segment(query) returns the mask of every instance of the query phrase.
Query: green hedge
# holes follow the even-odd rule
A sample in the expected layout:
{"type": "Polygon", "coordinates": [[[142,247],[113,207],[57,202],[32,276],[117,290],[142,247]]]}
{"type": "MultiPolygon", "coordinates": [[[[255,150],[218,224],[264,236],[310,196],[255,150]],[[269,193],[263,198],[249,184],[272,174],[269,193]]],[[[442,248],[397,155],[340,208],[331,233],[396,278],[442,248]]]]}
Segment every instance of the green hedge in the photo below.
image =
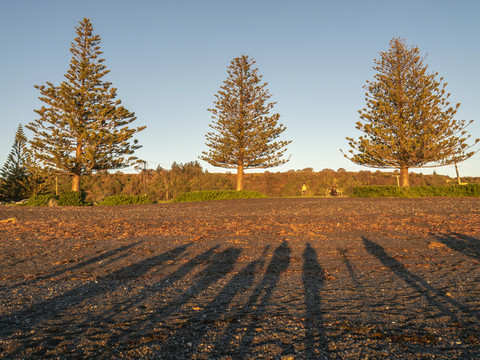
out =
{"type": "Polygon", "coordinates": [[[434,186],[401,187],[391,186],[361,186],[353,188],[353,197],[394,197],[407,198],[430,197],[480,197],[480,184],[470,184],[466,185],[434,186]]]}
{"type": "Polygon", "coordinates": [[[218,200],[233,199],[238,199],[261,198],[266,198],[266,195],[256,191],[249,191],[243,190],[239,191],[231,190],[213,190],[209,191],[198,191],[183,193],[174,199],[174,202],[183,202],[206,201],[218,200]]]}
{"type": "Polygon", "coordinates": [[[58,196],[50,194],[46,195],[35,195],[30,198],[27,203],[27,206],[48,206],[53,199],[56,206],[81,206],[85,205],[85,193],[76,191],[67,191],[58,196]]]}
{"type": "Polygon", "coordinates": [[[35,195],[31,197],[30,197],[27,203],[27,206],[48,206],[51,199],[54,199],[58,201],[59,197],[54,195],[35,195]]]}
{"type": "Polygon", "coordinates": [[[101,201],[98,205],[110,206],[117,205],[143,204],[152,204],[153,202],[148,196],[126,195],[121,195],[117,196],[111,196],[107,197],[101,201]]]}
{"type": "Polygon", "coordinates": [[[85,193],[81,191],[66,191],[59,196],[57,204],[59,206],[81,206],[85,205],[85,193]]]}

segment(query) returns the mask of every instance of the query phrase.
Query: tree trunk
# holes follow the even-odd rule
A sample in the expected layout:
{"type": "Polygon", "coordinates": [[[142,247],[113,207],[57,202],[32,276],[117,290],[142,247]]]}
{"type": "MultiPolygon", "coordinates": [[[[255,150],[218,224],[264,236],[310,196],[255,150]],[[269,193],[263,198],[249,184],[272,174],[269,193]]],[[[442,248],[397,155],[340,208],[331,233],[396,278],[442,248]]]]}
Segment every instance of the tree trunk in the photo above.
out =
{"type": "Polygon", "coordinates": [[[409,187],[409,180],[408,167],[401,167],[400,170],[400,186],[405,187],[409,187]]]}
{"type": "Polygon", "coordinates": [[[242,164],[238,166],[237,171],[237,181],[236,190],[238,191],[243,190],[243,164],[242,164]]]}
{"type": "MultiPolygon", "coordinates": [[[[72,191],[80,191],[80,174],[75,173],[73,174],[72,185],[72,191]]],[[[77,140],[76,155],[76,163],[75,167],[77,167],[80,162],[79,160],[82,154],[82,145],[80,141],[81,140],[77,140]]]]}
{"type": "Polygon", "coordinates": [[[461,179],[459,175],[458,167],[456,161],[454,164],[455,166],[456,174],[458,185],[461,185],[461,179]]]}
{"type": "Polygon", "coordinates": [[[73,174],[72,185],[72,191],[80,191],[80,175],[77,174],[73,174]]]}

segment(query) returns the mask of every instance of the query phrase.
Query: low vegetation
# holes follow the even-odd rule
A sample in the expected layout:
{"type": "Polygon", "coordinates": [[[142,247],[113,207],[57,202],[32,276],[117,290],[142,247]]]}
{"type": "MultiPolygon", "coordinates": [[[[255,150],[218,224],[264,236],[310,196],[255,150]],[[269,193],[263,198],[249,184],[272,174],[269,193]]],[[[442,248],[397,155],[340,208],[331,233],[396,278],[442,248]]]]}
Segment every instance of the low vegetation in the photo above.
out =
{"type": "Polygon", "coordinates": [[[365,186],[353,187],[353,197],[393,197],[408,198],[431,197],[480,197],[480,184],[469,184],[467,185],[433,186],[400,187],[392,186],[365,186]]]}
{"type": "MultiPolygon", "coordinates": [[[[352,171],[326,169],[316,172],[310,168],[280,172],[246,173],[244,179],[246,189],[264,194],[270,197],[280,197],[301,196],[302,184],[307,186],[306,196],[325,196],[326,191],[334,187],[339,190],[346,196],[369,197],[409,197],[432,196],[468,196],[479,197],[480,177],[466,177],[461,180],[470,184],[463,186],[453,185],[458,181],[447,176],[435,174],[409,173],[411,188],[402,188],[397,186],[398,172],[368,171],[350,172],[352,171]]],[[[132,174],[99,172],[95,174],[82,177],[82,187],[85,192],[84,202],[106,204],[128,204],[170,201],[179,197],[181,193],[216,191],[231,191],[235,189],[236,175],[231,173],[211,173],[202,169],[198,161],[184,164],[174,163],[170,169],[159,168],[148,170],[140,174],[132,174]],[[145,192],[149,200],[143,196],[145,192]]],[[[40,195],[32,196],[27,203],[31,206],[40,206],[57,205],[61,198],[55,196],[55,177],[44,179],[40,195]]],[[[58,191],[62,194],[69,194],[71,179],[68,175],[58,176],[58,191]]],[[[65,205],[77,205],[73,199],[65,205]]]]}
{"type": "Polygon", "coordinates": [[[150,198],[146,196],[128,195],[121,195],[117,196],[110,196],[106,198],[99,203],[99,205],[110,206],[115,205],[119,205],[142,204],[152,204],[153,202],[150,198]]]}
{"type": "Polygon", "coordinates": [[[59,196],[51,195],[35,195],[31,197],[30,197],[27,203],[27,206],[48,206],[51,200],[57,201],[58,197],[59,196]]]}
{"type": "Polygon", "coordinates": [[[81,206],[86,205],[85,202],[85,193],[80,191],[66,191],[59,196],[58,199],[57,205],[60,206],[81,206]]]}
{"type": "Polygon", "coordinates": [[[85,202],[85,192],[67,191],[59,195],[34,195],[28,199],[27,206],[79,206],[88,205],[85,202]]]}
{"type": "Polygon", "coordinates": [[[236,199],[264,198],[268,197],[266,195],[256,191],[248,191],[244,190],[238,191],[231,190],[225,191],[218,191],[213,190],[209,191],[198,191],[183,193],[178,196],[173,202],[184,202],[207,201],[217,200],[236,199]]]}
{"type": "MultiPolygon", "coordinates": [[[[86,175],[82,177],[82,187],[86,194],[86,202],[99,202],[109,196],[128,195],[141,195],[145,193],[154,202],[171,200],[177,198],[181,193],[197,191],[214,190],[234,190],[236,185],[236,173],[211,173],[203,169],[198,162],[182,163],[173,163],[170,169],[160,168],[150,169],[140,174],[132,174],[99,172],[92,175],[86,175]]],[[[335,187],[343,190],[343,195],[352,196],[354,187],[369,185],[397,185],[398,172],[366,171],[353,172],[342,169],[335,170],[329,169],[314,171],[310,167],[302,170],[293,170],[286,172],[280,172],[246,173],[243,180],[244,188],[251,191],[257,191],[272,197],[300,196],[303,183],[307,186],[306,196],[325,196],[326,190],[335,187]]],[[[434,174],[430,175],[413,172],[409,174],[411,186],[445,186],[453,184],[456,180],[443,175],[434,174]]],[[[67,175],[58,176],[58,192],[64,192],[70,190],[71,184],[71,177],[67,175]]],[[[55,193],[55,178],[45,178],[41,194],[55,193]]],[[[470,183],[480,183],[480,177],[473,178],[462,178],[462,181],[470,183]]]]}

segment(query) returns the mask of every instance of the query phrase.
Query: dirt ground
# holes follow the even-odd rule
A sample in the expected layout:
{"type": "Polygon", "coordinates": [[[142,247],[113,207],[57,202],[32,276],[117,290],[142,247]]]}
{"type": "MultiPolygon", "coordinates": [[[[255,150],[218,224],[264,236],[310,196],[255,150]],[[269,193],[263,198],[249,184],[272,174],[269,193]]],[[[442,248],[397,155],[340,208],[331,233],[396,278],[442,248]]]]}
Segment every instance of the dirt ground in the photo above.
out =
{"type": "Polygon", "coordinates": [[[480,359],[480,199],[448,198],[405,199],[306,198],[302,199],[260,199],[174,204],[104,207],[56,207],[44,208],[0,206],[0,359],[72,358],[89,359],[115,358],[170,359],[392,359],[480,359]]]}

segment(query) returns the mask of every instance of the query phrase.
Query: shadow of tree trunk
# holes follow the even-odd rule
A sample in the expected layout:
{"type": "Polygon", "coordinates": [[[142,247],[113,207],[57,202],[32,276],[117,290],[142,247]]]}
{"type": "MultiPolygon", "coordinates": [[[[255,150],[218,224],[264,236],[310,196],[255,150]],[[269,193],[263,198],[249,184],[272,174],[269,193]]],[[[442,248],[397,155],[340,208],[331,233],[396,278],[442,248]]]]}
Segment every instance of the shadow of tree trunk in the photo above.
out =
{"type": "Polygon", "coordinates": [[[445,291],[438,290],[421,277],[412,273],[400,262],[388,254],[383,247],[363,236],[363,241],[366,249],[369,253],[378,258],[380,262],[419,294],[423,296],[431,306],[437,309],[440,313],[449,317],[452,322],[466,324],[471,322],[470,318],[475,318],[478,323],[478,313],[474,311],[452,298],[446,295],[445,291]]]}
{"type": "Polygon", "coordinates": [[[325,331],[324,322],[321,309],[321,300],[320,293],[324,285],[324,275],[323,270],[317,259],[317,251],[308,243],[303,254],[303,260],[302,277],[304,287],[306,311],[304,324],[306,333],[305,338],[305,359],[329,359],[329,353],[327,343],[328,340],[325,331]]]}

